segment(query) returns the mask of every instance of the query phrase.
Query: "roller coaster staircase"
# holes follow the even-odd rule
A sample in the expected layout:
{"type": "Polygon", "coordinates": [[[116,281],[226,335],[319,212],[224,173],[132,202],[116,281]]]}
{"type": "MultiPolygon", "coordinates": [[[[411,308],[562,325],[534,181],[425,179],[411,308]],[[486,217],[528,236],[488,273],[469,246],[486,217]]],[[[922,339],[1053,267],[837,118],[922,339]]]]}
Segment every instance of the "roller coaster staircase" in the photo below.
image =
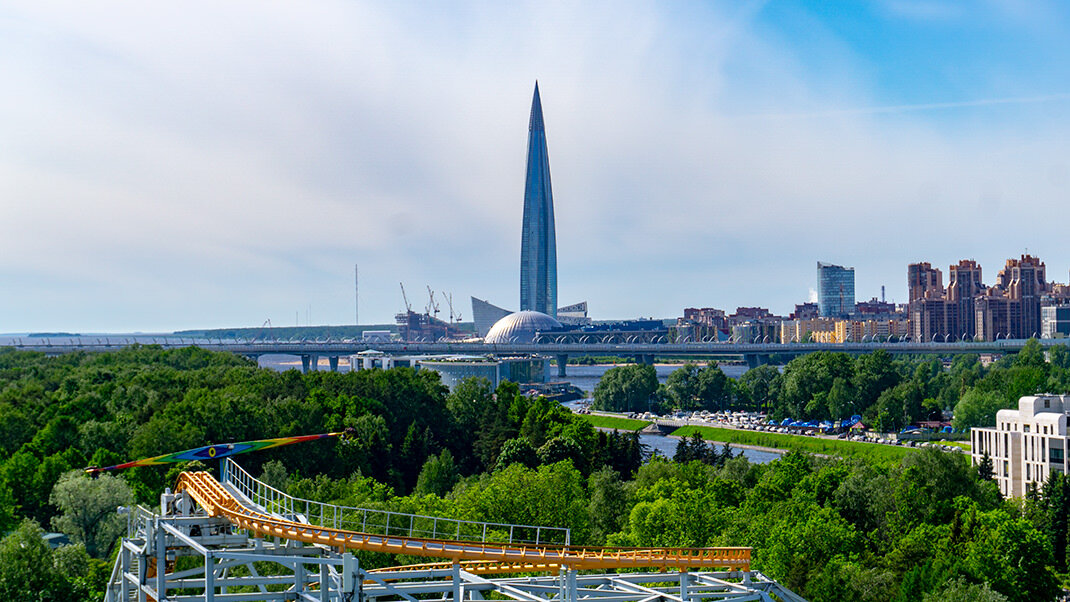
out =
{"type": "Polygon", "coordinates": [[[290,496],[252,477],[230,458],[223,460],[221,481],[204,472],[182,473],[175,492],[165,491],[158,514],[139,506],[128,514],[128,528],[108,584],[105,602],[189,601],[226,602],[299,600],[308,602],[391,601],[418,602],[480,600],[490,597],[530,602],[701,602],[708,600],[805,602],[802,598],[750,568],[750,548],[600,548],[572,546],[567,528],[478,522],[332,505],[290,496]],[[435,561],[383,569],[362,569],[354,551],[392,553],[435,561]]]}

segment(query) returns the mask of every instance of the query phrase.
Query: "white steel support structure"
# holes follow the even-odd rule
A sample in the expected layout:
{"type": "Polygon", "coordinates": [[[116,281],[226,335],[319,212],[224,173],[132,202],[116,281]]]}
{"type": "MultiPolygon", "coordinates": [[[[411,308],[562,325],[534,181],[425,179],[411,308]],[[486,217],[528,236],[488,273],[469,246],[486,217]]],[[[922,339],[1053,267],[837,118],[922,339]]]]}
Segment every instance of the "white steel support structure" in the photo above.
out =
{"type": "MultiPolygon", "coordinates": [[[[129,514],[127,536],[123,539],[106,592],[105,602],[188,601],[221,602],[280,601],[331,602],[458,602],[504,598],[521,602],[688,602],[723,601],[806,602],[801,598],[758,572],[739,570],[696,572],[651,570],[627,574],[579,570],[562,565],[554,575],[494,578],[479,575],[480,566],[453,562],[367,571],[352,553],[327,545],[301,543],[288,530],[284,537],[266,537],[240,529],[224,517],[209,517],[185,490],[175,495],[167,491],[161,496],[161,515],[138,506],[129,514]]],[[[534,527],[503,529],[503,525],[439,519],[392,513],[375,514],[359,509],[336,507],[294,498],[265,486],[228,459],[224,464],[224,479],[228,489],[276,516],[289,516],[298,524],[313,522],[374,525],[386,538],[418,535],[459,534],[483,541],[495,530],[500,537],[568,540],[568,531],[534,527]]]]}

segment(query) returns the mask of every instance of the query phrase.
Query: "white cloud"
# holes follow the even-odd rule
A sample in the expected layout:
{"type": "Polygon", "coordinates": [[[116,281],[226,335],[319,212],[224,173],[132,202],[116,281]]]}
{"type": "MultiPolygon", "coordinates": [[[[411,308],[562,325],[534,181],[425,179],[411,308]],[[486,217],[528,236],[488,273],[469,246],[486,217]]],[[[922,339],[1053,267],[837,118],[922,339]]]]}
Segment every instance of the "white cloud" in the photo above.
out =
{"type": "Polygon", "coordinates": [[[814,69],[789,43],[751,26],[763,4],[692,7],[678,14],[646,3],[483,5],[435,8],[420,5],[321,2],[297,5],[251,3],[159,5],[11,5],[0,13],[0,64],[10,81],[0,93],[0,276],[21,292],[0,302],[15,329],[146,329],[261,323],[267,316],[281,324],[310,304],[323,321],[346,322],[352,315],[352,263],[362,264],[362,316],[388,321],[400,304],[397,280],[515,307],[527,113],[534,78],[541,81],[556,202],[561,300],[588,299],[596,316],[674,315],[688,305],[765,305],[783,313],[807,296],[817,258],[856,266],[859,298],[900,289],[906,262],[924,259],[943,263],[978,254],[990,274],[1022,245],[1050,254],[1049,273],[1067,248],[1059,241],[1059,220],[1006,219],[1024,205],[1058,216],[1065,199],[1068,148],[1066,99],[927,107],[974,111],[977,119],[950,124],[874,96],[868,74],[841,39],[826,39],[825,53],[843,58],[814,69]],[[68,303],[41,303],[57,295],[68,303]]]}

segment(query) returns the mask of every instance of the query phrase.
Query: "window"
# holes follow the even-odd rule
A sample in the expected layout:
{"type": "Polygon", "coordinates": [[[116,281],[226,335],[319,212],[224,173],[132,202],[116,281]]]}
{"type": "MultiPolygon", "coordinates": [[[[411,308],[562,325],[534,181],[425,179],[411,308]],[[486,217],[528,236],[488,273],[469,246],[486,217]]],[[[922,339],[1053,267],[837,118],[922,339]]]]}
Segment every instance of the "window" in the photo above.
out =
{"type": "Polygon", "coordinates": [[[1023,432],[1028,433],[1030,432],[1030,425],[1023,425],[1023,432]]]}
{"type": "Polygon", "coordinates": [[[1050,401],[1049,399],[1045,399],[1044,402],[1044,408],[1048,409],[1049,407],[1050,409],[1050,401]]]}
{"type": "Polygon", "coordinates": [[[1051,447],[1049,450],[1049,462],[1054,463],[1062,464],[1064,460],[1064,450],[1060,448],[1051,447]]]}

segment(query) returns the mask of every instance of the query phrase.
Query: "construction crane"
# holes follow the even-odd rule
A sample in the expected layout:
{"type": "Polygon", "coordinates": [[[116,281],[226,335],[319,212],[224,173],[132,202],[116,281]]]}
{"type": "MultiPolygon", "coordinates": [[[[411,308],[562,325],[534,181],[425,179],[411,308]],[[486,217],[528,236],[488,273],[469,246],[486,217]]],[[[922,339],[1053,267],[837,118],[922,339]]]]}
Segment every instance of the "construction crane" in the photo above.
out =
{"type": "Polygon", "coordinates": [[[452,293],[448,294],[443,291],[442,296],[446,298],[447,302],[450,312],[450,323],[460,322],[462,318],[460,312],[455,313],[452,301],[452,293]]]}
{"type": "Polygon", "coordinates": [[[405,291],[403,283],[399,283],[403,297],[403,298],[407,313],[412,311],[411,305],[408,300],[405,291]]]}
{"type": "Polygon", "coordinates": [[[440,311],[439,305],[435,302],[434,297],[434,292],[428,284],[427,288],[429,295],[429,301],[426,310],[427,315],[433,315],[437,320],[437,316],[440,311]]]}
{"type": "Polygon", "coordinates": [[[259,340],[267,340],[261,338],[265,333],[269,334],[271,333],[272,323],[269,317],[262,325],[256,335],[253,337],[252,342],[255,342],[259,340]]]}

